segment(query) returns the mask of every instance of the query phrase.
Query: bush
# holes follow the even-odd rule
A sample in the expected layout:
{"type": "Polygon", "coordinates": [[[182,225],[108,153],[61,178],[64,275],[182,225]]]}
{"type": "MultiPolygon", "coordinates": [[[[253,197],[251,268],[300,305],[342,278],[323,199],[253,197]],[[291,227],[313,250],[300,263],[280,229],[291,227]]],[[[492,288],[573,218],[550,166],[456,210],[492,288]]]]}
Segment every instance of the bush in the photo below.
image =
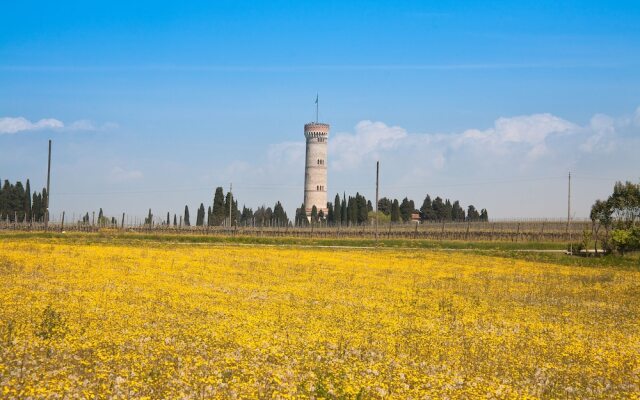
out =
{"type": "Polygon", "coordinates": [[[579,254],[583,249],[584,251],[584,246],[582,242],[576,242],[574,243],[569,243],[567,246],[567,252],[569,252],[571,254],[579,254]]]}
{"type": "Polygon", "coordinates": [[[622,254],[626,252],[640,249],[640,227],[634,227],[630,229],[616,229],[612,231],[611,238],[612,245],[616,248],[616,250],[622,254]]]}

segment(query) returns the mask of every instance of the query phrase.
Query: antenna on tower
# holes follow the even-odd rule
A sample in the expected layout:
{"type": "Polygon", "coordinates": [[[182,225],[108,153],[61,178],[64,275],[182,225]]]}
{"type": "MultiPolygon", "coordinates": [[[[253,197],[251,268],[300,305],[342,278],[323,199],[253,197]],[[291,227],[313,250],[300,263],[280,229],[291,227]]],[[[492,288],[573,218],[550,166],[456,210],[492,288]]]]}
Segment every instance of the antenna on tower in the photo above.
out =
{"type": "Polygon", "coordinates": [[[316,123],[318,123],[318,102],[319,104],[318,99],[318,93],[317,93],[315,102],[316,106],[316,123]]]}

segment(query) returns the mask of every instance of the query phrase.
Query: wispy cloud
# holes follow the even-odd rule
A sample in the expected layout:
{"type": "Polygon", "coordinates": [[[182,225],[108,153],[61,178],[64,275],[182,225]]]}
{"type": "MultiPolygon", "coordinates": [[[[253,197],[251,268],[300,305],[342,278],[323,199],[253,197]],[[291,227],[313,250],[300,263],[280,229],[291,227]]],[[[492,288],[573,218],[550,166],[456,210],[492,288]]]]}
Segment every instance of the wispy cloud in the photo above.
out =
{"type": "Polygon", "coordinates": [[[33,122],[23,117],[2,117],[0,120],[0,134],[13,134],[23,132],[45,130],[89,132],[90,131],[103,131],[116,129],[118,125],[114,123],[110,122],[97,126],[91,120],[79,120],[66,124],[62,121],[58,119],[52,118],[41,119],[33,122]]]}
{"type": "Polygon", "coordinates": [[[119,166],[116,166],[109,171],[107,178],[108,182],[113,183],[124,183],[128,182],[137,181],[144,177],[143,173],[139,170],[133,169],[125,169],[119,166]]]}
{"type": "Polygon", "coordinates": [[[103,65],[99,66],[91,65],[82,66],[60,65],[0,65],[0,71],[9,72],[35,72],[58,73],[83,72],[91,73],[106,72],[220,72],[237,73],[250,72],[271,73],[294,72],[312,72],[325,71],[329,72],[370,71],[447,71],[470,70],[506,70],[529,69],[570,69],[593,68],[606,69],[628,67],[628,64],[604,63],[580,63],[562,62],[540,63],[480,63],[408,64],[320,64],[298,65],[204,65],[103,65]]]}
{"type": "Polygon", "coordinates": [[[4,117],[0,119],[0,134],[14,134],[23,131],[30,131],[48,129],[56,129],[63,128],[64,126],[63,122],[59,120],[50,118],[48,119],[42,119],[33,123],[24,117],[4,117]]]}

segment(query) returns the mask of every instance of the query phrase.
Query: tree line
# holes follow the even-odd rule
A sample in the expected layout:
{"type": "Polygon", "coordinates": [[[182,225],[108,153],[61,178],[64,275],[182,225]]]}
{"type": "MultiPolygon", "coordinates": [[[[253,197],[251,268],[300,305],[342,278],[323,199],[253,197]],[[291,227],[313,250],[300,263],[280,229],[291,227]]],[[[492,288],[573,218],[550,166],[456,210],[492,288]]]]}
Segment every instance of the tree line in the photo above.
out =
{"type": "MultiPolygon", "coordinates": [[[[436,197],[432,202],[430,195],[427,195],[420,209],[416,209],[415,202],[405,197],[400,203],[397,199],[381,198],[378,202],[378,222],[405,223],[412,221],[419,222],[488,221],[488,212],[483,208],[479,213],[473,205],[469,205],[466,212],[457,200],[452,203],[449,199],[444,200],[440,197],[436,197]]],[[[335,225],[351,226],[364,224],[368,223],[376,218],[375,212],[372,203],[359,193],[348,197],[343,193],[342,198],[337,193],[334,202],[328,202],[326,216],[323,210],[319,210],[314,206],[311,211],[309,220],[307,219],[304,204],[296,210],[295,225],[305,225],[319,223],[323,223],[330,226],[335,225]]]]}
{"type": "MultiPolygon", "coordinates": [[[[217,187],[210,205],[206,206],[202,202],[196,210],[195,221],[193,221],[187,204],[181,216],[167,212],[166,218],[159,218],[149,209],[144,221],[144,225],[189,226],[219,226],[223,225],[258,226],[307,226],[311,224],[320,224],[328,226],[355,226],[367,224],[376,218],[372,202],[359,193],[351,196],[336,194],[334,202],[328,202],[325,210],[313,207],[308,217],[303,204],[296,210],[294,219],[290,220],[281,202],[277,201],[273,207],[261,206],[254,209],[243,206],[241,212],[238,207],[238,201],[221,187],[217,187]]],[[[486,208],[479,211],[471,204],[465,211],[457,200],[453,202],[436,196],[433,200],[428,194],[418,210],[414,201],[406,197],[400,201],[384,197],[378,201],[378,222],[405,223],[411,221],[429,222],[470,221],[488,221],[488,214],[486,208]]],[[[46,188],[40,193],[30,193],[30,184],[28,179],[25,188],[20,181],[14,185],[6,180],[0,192],[0,219],[12,221],[30,221],[33,216],[33,221],[42,221],[46,210],[46,188]]],[[[100,208],[96,222],[86,213],[80,221],[85,224],[97,224],[101,226],[117,225],[116,217],[107,217],[100,208]]]]}
{"type": "Polygon", "coordinates": [[[28,178],[24,187],[21,181],[17,181],[14,185],[6,179],[0,189],[0,220],[15,222],[39,222],[44,221],[46,212],[47,198],[47,192],[45,187],[41,192],[35,192],[31,193],[30,182],[28,178]]]}

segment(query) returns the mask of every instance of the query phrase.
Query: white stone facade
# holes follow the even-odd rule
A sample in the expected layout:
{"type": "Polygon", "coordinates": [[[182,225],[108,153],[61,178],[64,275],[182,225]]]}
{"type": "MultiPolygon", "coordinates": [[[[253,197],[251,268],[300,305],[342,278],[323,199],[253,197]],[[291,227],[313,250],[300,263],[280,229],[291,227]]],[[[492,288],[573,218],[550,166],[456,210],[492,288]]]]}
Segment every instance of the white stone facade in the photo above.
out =
{"type": "Polygon", "coordinates": [[[328,210],[327,207],[327,147],[330,125],[322,123],[309,123],[304,125],[304,132],[306,140],[305,175],[304,200],[304,205],[307,216],[310,216],[314,204],[318,211],[322,210],[326,218],[328,210]]]}

